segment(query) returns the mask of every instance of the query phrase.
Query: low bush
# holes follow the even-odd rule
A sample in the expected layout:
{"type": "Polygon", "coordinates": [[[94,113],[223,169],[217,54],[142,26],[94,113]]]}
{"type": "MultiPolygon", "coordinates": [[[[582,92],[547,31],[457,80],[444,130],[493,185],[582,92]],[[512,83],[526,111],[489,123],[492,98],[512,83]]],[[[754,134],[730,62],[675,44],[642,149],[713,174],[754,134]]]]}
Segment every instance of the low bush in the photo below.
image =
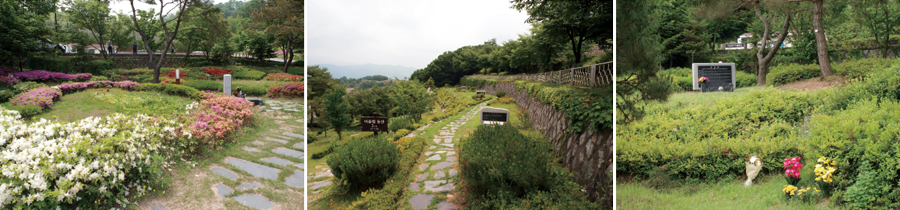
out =
{"type": "Polygon", "coordinates": [[[62,96],[62,92],[60,90],[51,88],[43,87],[39,87],[19,94],[13,97],[13,99],[9,102],[13,105],[36,105],[42,108],[46,108],[53,105],[53,101],[59,97],[62,96]]]}
{"type": "Polygon", "coordinates": [[[496,95],[498,98],[502,98],[502,97],[506,96],[506,92],[504,91],[496,91],[496,95]]]}
{"type": "Polygon", "coordinates": [[[303,76],[285,73],[272,73],[267,75],[263,78],[266,80],[275,81],[292,81],[296,82],[299,81],[303,81],[303,76]]]}
{"type": "Polygon", "coordinates": [[[404,137],[410,133],[410,130],[404,129],[399,129],[396,133],[395,131],[394,138],[392,139],[397,140],[401,138],[404,137]]]}
{"type": "Polygon", "coordinates": [[[756,86],[757,84],[758,79],[756,75],[751,74],[739,71],[737,71],[735,77],[736,75],[736,82],[737,88],[748,87],[756,86]]]}
{"type": "Polygon", "coordinates": [[[303,66],[302,60],[298,60],[298,62],[294,62],[292,65],[300,64],[299,67],[301,67],[302,68],[293,67],[289,67],[287,72],[285,73],[296,75],[305,75],[304,71],[303,66]]]}
{"type": "Polygon", "coordinates": [[[223,144],[226,139],[227,135],[242,126],[253,114],[253,103],[242,98],[225,95],[214,95],[196,105],[189,105],[188,109],[192,114],[191,118],[187,121],[190,125],[186,128],[199,142],[200,146],[208,146],[215,147],[223,144]]]}
{"type": "Polygon", "coordinates": [[[144,83],[139,86],[138,90],[145,91],[152,91],[163,92],[169,94],[181,96],[196,99],[200,99],[204,98],[205,92],[199,91],[194,88],[188,86],[172,84],[166,85],[150,83],[144,83]]]}
{"type": "Polygon", "coordinates": [[[192,87],[201,90],[206,91],[204,90],[217,91],[222,91],[223,86],[224,87],[222,83],[214,81],[206,80],[191,80],[183,83],[184,86],[192,87]]]}
{"type": "MultiPolygon", "coordinates": [[[[714,180],[730,175],[743,173],[745,169],[743,158],[756,155],[767,163],[780,162],[783,158],[801,156],[800,149],[805,139],[795,139],[799,132],[794,128],[803,122],[804,117],[812,113],[814,97],[805,92],[784,91],[768,88],[732,97],[719,99],[708,103],[686,105],[680,104],[674,108],[666,104],[656,104],[646,108],[646,115],[642,120],[617,127],[617,139],[628,139],[628,141],[616,141],[617,158],[616,165],[619,173],[645,176],[663,165],[668,165],[668,172],[675,177],[687,177],[714,180]],[[783,142],[795,142],[790,145],[783,142]]],[[[764,164],[764,171],[782,169],[776,164],[764,164]]]]}
{"type": "Polygon", "coordinates": [[[264,87],[255,86],[247,85],[235,85],[235,87],[240,87],[242,92],[247,95],[250,96],[263,96],[267,94],[267,89],[264,87]]]}
{"type": "Polygon", "coordinates": [[[4,103],[8,101],[9,101],[9,99],[16,95],[15,91],[10,89],[0,88],[0,103],[4,103]]]}
{"type": "Polygon", "coordinates": [[[821,76],[822,75],[818,65],[814,64],[803,65],[795,64],[789,64],[785,65],[782,65],[771,68],[767,76],[766,83],[768,85],[781,85],[789,83],[821,76]]]}
{"type": "Polygon", "coordinates": [[[269,97],[302,97],[304,94],[304,88],[303,83],[288,83],[290,84],[285,84],[273,86],[267,89],[266,90],[269,97]]]}
{"type": "Polygon", "coordinates": [[[337,182],[338,187],[348,191],[357,190],[364,190],[373,187],[381,186],[397,170],[399,161],[397,145],[393,144],[389,135],[380,135],[377,136],[359,139],[352,139],[345,145],[339,146],[326,162],[332,170],[337,182]]]}
{"type": "Polygon", "coordinates": [[[92,76],[90,80],[91,81],[105,81],[110,80],[107,77],[103,76],[92,76]]]}
{"type": "Polygon", "coordinates": [[[550,159],[552,159],[552,149],[548,142],[529,138],[522,134],[514,127],[508,124],[503,126],[493,125],[481,125],[467,138],[460,145],[460,154],[459,159],[462,179],[469,187],[468,191],[472,196],[493,195],[508,195],[520,198],[529,192],[538,191],[547,191],[552,187],[550,159]]]}
{"type": "Polygon", "coordinates": [[[890,59],[870,58],[868,59],[850,60],[839,63],[833,64],[832,66],[834,73],[838,75],[842,75],[852,79],[858,79],[863,78],[872,73],[879,70],[886,69],[892,66],[896,61],[896,59],[890,59]]]}
{"type": "Polygon", "coordinates": [[[11,74],[21,81],[49,82],[54,82],[73,81],[76,79],[73,75],[57,72],[52,72],[44,70],[34,70],[36,71],[18,72],[11,74]]]}
{"type": "Polygon", "coordinates": [[[120,81],[116,82],[108,81],[91,81],[89,82],[84,82],[64,84],[56,86],[59,90],[66,94],[84,90],[92,88],[118,88],[131,91],[140,89],[141,84],[135,82],[127,81],[120,81]]]}
{"type": "Polygon", "coordinates": [[[409,115],[403,115],[405,116],[394,117],[389,119],[388,126],[388,130],[391,132],[396,132],[401,129],[404,129],[413,130],[417,128],[413,127],[414,122],[415,124],[414,117],[409,115]]]}
{"type": "Polygon", "coordinates": [[[214,77],[222,77],[226,74],[231,74],[232,72],[232,71],[224,69],[212,67],[213,68],[206,68],[202,70],[204,72],[214,77]]]}
{"type": "Polygon", "coordinates": [[[42,107],[35,105],[15,105],[7,107],[9,110],[13,110],[18,112],[23,118],[30,118],[33,116],[43,113],[43,111],[42,107]]]}
{"type": "Polygon", "coordinates": [[[97,75],[102,74],[102,72],[115,68],[115,62],[114,62],[110,60],[105,60],[97,59],[99,60],[95,60],[89,61],[84,63],[83,70],[84,71],[79,71],[97,75]]]}
{"type": "Polygon", "coordinates": [[[851,84],[839,89],[825,90],[819,98],[822,100],[818,103],[822,105],[821,111],[825,112],[840,111],[845,109],[855,102],[871,99],[888,100],[900,100],[900,70],[900,65],[894,65],[894,66],[876,71],[866,76],[866,80],[856,79],[852,80],[851,84]]]}
{"type": "Polygon", "coordinates": [[[13,90],[17,93],[27,92],[27,91],[38,88],[43,87],[50,87],[46,85],[46,84],[34,82],[22,82],[24,83],[19,83],[13,86],[13,90]]]}
{"type": "Polygon", "coordinates": [[[397,171],[390,178],[383,188],[379,189],[371,189],[362,193],[361,199],[355,200],[348,209],[400,209],[400,205],[404,203],[400,201],[404,191],[409,185],[408,181],[414,168],[418,162],[420,156],[427,146],[426,139],[422,137],[412,137],[414,138],[405,137],[396,142],[399,152],[399,162],[397,165],[397,171]]]}
{"type": "Polygon", "coordinates": [[[250,71],[244,70],[238,70],[233,73],[232,76],[237,79],[259,80],[263,79],[267,74],[267,73],[255,70],[248,70],[250,71]]]}

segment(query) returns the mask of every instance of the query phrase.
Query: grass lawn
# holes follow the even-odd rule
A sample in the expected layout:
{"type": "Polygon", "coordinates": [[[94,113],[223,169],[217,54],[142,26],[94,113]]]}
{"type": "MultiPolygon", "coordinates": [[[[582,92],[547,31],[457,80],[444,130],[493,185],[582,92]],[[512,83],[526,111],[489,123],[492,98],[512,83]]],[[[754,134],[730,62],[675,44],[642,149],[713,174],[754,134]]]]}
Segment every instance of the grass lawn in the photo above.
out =
{"type": "MultiPolygon", "coordinates": [[[[108,91],[104,89],[93,89],[64,95],[50,107],[48,111],[31,118],[28,122],[32,122],[42,118],[47,119],[52,119],[69,122],[80,120],[89,117],[101,117],[106,116],[115,112],[124,113],[134,112],[152,114],[161,114],[174,110],[183,111],[184,107],[195,101],[191,99],[154,92],[129,91],[113,88],[108,91]],[[126,102],[118,103],[112,103],[107,100],[100,99],[95,94],[107,95],[112,99],[130,100],[126,102]]],[[[10,106],[9,102],[1,105],[4,106],[10,106]]]]}
{"type": "Polygon", "coordinates": [[[809,203],[803,202],[795,199],[787,201],[781,191],[786,183],[781,173],[771,175],[761,175],[754,180],[754,184],[749,187],[743,187],[743,180],[729,180],[712,183],[689,184],[662,190],[648,187],[641,181],[625,182],[618,182],[616,188],[616,208],[621,210],[634,209],[841,209],[825,199],[815,199],[809,203]]]}

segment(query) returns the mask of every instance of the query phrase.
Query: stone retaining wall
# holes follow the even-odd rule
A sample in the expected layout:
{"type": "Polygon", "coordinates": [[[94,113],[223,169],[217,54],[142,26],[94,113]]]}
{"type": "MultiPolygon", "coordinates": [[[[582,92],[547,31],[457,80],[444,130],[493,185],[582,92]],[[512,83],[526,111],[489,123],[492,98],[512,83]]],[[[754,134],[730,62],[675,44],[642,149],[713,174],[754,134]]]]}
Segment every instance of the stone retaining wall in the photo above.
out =
{"type": "MultiPolygon", "coordinates": [[[[533,129],[541,131],[555,147],[556,153],[563,157],[563,165],[571,172],[575,174],[576,181],[583,186],[592,196],[604,188],[603,192],[611,192],[612,188],[606,183],[612,183],[606,172],[611,171],[611,165],[613,157],[613,129],[597,131],[588,129],[580,133],[566,134],[566,131],[569,127],[569,120],[564,117],[565,113],[555,109],[551,105],[542,103],[528,94],[527,90],[516,91],[514,82],[504,81],[491,85],[487,85],[482,88],[489,94],[494,94],[498,91],[504,91],[509,96],[514,98],[518,107],[527,110],[533,129]]],[[[605,197],[611,201],[611,193],[606,193],[605,197]]]]}

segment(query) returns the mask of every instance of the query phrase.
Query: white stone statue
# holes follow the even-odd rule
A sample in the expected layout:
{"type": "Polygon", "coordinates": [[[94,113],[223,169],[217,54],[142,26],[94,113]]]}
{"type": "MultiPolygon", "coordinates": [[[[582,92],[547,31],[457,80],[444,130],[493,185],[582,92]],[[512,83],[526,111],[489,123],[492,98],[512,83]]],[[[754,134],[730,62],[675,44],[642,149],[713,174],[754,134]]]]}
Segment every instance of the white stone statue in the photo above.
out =
{"type": "Polygon", "coordinates": [[[746,164],[746,174],[748,177],[744,184],[746,186],[751,186],[752,184],[752,180],[757,177],[758,174],[761,170],[763,165],[760,159],[756,156],[751,156],[746,164]]]}

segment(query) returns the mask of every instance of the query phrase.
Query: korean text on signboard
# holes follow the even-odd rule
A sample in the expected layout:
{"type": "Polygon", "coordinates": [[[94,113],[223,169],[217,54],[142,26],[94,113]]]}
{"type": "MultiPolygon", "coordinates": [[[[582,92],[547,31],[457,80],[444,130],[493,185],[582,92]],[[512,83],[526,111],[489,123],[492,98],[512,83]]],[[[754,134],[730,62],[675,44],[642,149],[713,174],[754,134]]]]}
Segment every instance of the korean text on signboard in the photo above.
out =
{"type": "Polygon", "coordinates": [[[361,118],[362,126],[361,130],[364,131],[387,131],[388,122],[388,118],[386,117],[363,117],[361,118]]]}

